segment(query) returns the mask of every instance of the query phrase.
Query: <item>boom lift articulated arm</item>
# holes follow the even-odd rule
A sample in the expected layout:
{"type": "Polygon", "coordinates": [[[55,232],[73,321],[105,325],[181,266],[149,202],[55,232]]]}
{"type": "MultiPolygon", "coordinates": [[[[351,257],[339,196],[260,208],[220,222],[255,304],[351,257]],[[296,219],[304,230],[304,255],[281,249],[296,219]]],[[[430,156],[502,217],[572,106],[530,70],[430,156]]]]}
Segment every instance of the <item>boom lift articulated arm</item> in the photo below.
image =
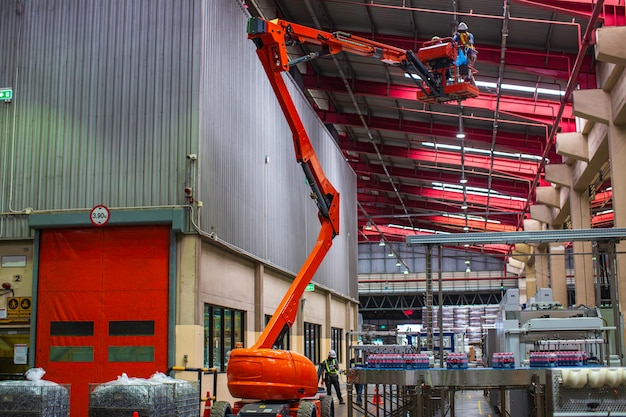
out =
{"type": "Polygon", "coordinates": [[[291,130],[296,159],[303,169],[307,182],[311,189],[311,196],[315,201],[319,210],[318,217],[322,225],[315,245],[257,341],[252,348],[232,349],[227,368],[228,388],[233,397],[262,400],[279,401],[292,401],[317,395],[317,369],[309,359],[299,353],[272,349],[277,340],[286,326],[291,327],[295,321],[302,294],[332,245],[333,238],[339,234],[339,211],[340,203],[339,194],[325,175],[281,73],[289,69],[289,65],[276,65],[276,61],[286,56],[286,42],[284,37],[277,32],[284,33],[283,29],[268,22],[252,18],[249,22],[248,27],[249,38],[253,40],[257,47],[257,53],[291,130]],[[258,30],[262,23],[267,30],[258,30]]]}
{"type": "Polygon", "coordinates": [[[384,63],[397,66],[406,72],[416,83],[425,95],[444,95],[443,85],[436,80],[428,69],[417,57],[414,52],[339,31],[331,33],[277,19],[269,21],[258,18],[251,18],[248,22],[248,35],[256,44],[260,57],[260,52],[270,55],[260,60],[268,60],[269,67],[264,65],[266,70],[270,69],[275,72],[287,71],[294,65],[320,57],[344,52],[378,59],[384,63]],[[322,51],[309,54],[290,61],[287,52],[287,47],[298,44],[312,44],[321,46],[322,51]]]}
{"type": "Polygon", "coordinates": [[[302,168],[319,210],[318,216],[322,226],[316,243],[258,340],[251,348],[238,348],[231,351],[227,369],[228,387],[232,397],[265,401],[288,401],[293,411],[298,400],[318,396],[317,368],[308,358],[296,352],[273,349],[284,328],[292,326],[296,318],[302,294],[332,245],[332,240],[339,232],[339,194],[325,176],[283,77],[283,72],[287,71],[294,65],[322,56],[345,52],[378,59],[384,63],[400,67],[416,82],[421,91],[417,98],[426,102],[442,102],[478,94],[476,89],[469,89],[462,83],[452,87],[448,83],[448,73],[453,73],[446,67],[455,61],[456,49],[452,43],[430,46],[426,51],[427,60],[412,52],[341,32],[330,33],[276,19],[271,21],[251,17],[248,22],[248,37],[256,44],[256,51],[280,105],[292,133],[296,159],[302,168]],[[287,52],[287,47],[306,43],[320,46],[322,50],[290,61],[287,52]]]}
{"type": "Polygon", "coordinates": [[[307,182],[311,189],[311,196],[315,201],[319,209],[318,216],[321,223],[321,229],[315,246],[297,275],[288,291],[267,325],[253,349],[272,348],[283,329],[285,325],[291,327],[295,320],[300,299],[304,291],[332,244],[332,240],[339,232],[339,194],[326,177],[321,166],[281,73],[289,70],[289,65],[276,66],[276,50],[280,56],[286,55],[284,38],[279,37],[280,45],[276,41],[276,32],[283,32],[279,27],[268,31],[250,33],[250,28],[256,20],[257,25],[265,21],[252,18],[249,22],[249,36],[255,43],[257,47],[257,54],[263,66],[293,135],[293,143],[297,161],[303,169],[307,182]]]}

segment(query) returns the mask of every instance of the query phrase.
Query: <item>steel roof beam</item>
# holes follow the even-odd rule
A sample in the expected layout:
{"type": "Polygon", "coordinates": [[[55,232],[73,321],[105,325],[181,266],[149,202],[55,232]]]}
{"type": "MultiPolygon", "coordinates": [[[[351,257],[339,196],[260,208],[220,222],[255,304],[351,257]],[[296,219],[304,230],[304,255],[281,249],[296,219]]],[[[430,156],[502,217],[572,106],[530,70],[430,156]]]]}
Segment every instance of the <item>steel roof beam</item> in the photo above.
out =
{"type": "MultiPolygon", "coordinates": [[[[384,145],[384,155],[392,157],[407,158],[421,163],[428,162],[439,165],[439,164],[456,166],[460,165],[460,153],[450,152],[438,150],[433,151],[422,149],[409,149],[388,145],[384,145]]],[[[492,171],[503,173],[522,180],[528,180],[536,175],[539,166],[538,162],[527,162],[518,160],[495,158],[493,164],[492,171]]],[[[470,168],[479,169],[489,171],[491,165],[491,161],[490,157],[465,153],[464,162],[466,170],[470,168]]],[[[362,142],[357,143],[347,140],[340,140],[340,147],[346,152],[354,152],[366,154],[376,154],[371,144],[362,142]]]]}
{"type": "MultiPolygon", "coordinates": [[[[464,202],[464,197],[462,193],[450,192],[435,190],[431,188],[410,186],[402,184],[397,187],[402,194],[415,196],[415,198],[430,199],[437,201],[448,201],[460,203],[464,202]]],[[[525,201],[520,201],[497,198],[493,197],[490,200],[490,209],[496,210],[500,209],[503,211],[522,211],[525,205],[525,201]]],[[[481,195],[467,194],[465,200],[469,206],[486,206],[487,201],[487,197],[481,195]]],[[[367,187],[367,190],[380,191],[388,193],[392,191],[390,186],[385,188],[383,183],[374,184],[372,183],[364,183],[358,180],[357,188],[362,188],[367,187]]],[[[371,196],[371,198],[365,198],[371,194],[359,193],[359,201],[364,201],[374,202],[381,196],[371,196]]]]}
{"type": "MultiPolygon", "coordinates": [[[[402,178],[422,182],[430,186],[434,182],[450,183],[455,184],[459,182],[460,175],[458,170],[443,172],[437,169],[428,169],[423,166],[412,168],[405,168],[394,166],[388,170],[395,178],[402,178]]],[[[516,181],[496,177],[491,180],[492,189],[511,196],[526,198],[530,188],[530,182],[516,181]]],[[[375,175],[384,176],[386,175],[380,165],[374,163],[352,162],[350,164],[355,173],[363,177],[375,175]]],[[[469,178],[472,185],[478,187],[486,187],[488,183],[487,173],[476,171],[466,171],[465,174],[469,178]]]]}
{"type": "MultiPolygon", "coordinates": [[[[456,126],[436,124],[407,120],[402,120],[372,116],[367,116],[368,125],[370,129],[385,130],[409,134],[421,135],[429,138],[436,137],[449,138],[457,141],[456,136],[457,130],[456,126]]],[[[497,150],[530,154],[542,154],[546,141],[544,136],[509,133],[501,132],[499,146],[497,150]]],[[[341,113],[319,110],[317,112],[321,120],[326,123],[350,126],[357,128],[361,127],[361,122],[358,115],[350,113],[341,113]]],[[[472,141],[491,145],[492,130],[469,128],[465,127],[466,145],[469,137],[472,141]]],[[[557,157],[556,152],[553,157],[557,157]]]]}
{"type": "MultiPolygon", "coordinates": [[[[511,3],[523,5],[539,9],[553,11],[559,13],[584,19],[590,19],[592,14],[595,3],[589,0],[543,0],[539,1],[533,0],[511,0],[511,3]]],[[[618,23],[619,20],[615,21],[613,16],[618,15],[625,16],[625,8],[623,0],[604,0],[603,14],[600,14],[599,18],[608,22],[618,23]]]]}
{"type": "MultiPolygon", "coordinates": [[[[501,98],[499,111],[503,113],[533,122],[551,125],[560,105],[560,101],[543,100],[503,95],[501,98]]],[[[419,102],[417,96],[420,88],[410,85],[389,84],[371,81],[357,80],[351,80],[352,92],[357,96],[383,97],[387,98],[419,102]]],[[[312,75],[303,75],[304,88],[311,90],[347,94],[342,80],[336,77],[320,77],[312,75]]],[[[482,92],[479,97],[467,99],[463,103],[464,108],[470,110],[471,108],[495,110],[495,95],[482,92]]],[[[561,123],[562,131],[566,132],[575,130],[575,118],[564,118],[561,123]]],[[[566,114],[571,114],[571,110],[566,110],[566,114]]]]}
{"type": "Polygon", "coordinates": [[[606,229],[590,229],[525,231],[494,233],[461,233],[442,235],[421,235],[407,236],[406,241],[408,245],[423,245],[430,244],[447,245],[452,244],[456,245],[468,243],[469,244],[500,244],[533,243],[567,242],[580,241],[620,241],[626,238],[626,228],[610,228],[606,229]]]}
{"type": "MultiPolygon", "coordinates": [[[[370,219],[383,219],[392,223],[395,219],[406,219],[407,217],[418,218],[423,218],[438,213],[458,216],[466,213],[471,216],[483,216],[485,212],[484,207],[468,204],[468,210],[459,209],[462,201],[447,200],[449,201],[434,200],[424,197],[417,196],[413,199],[409,199],[407,207],[411,211],[408,215],[403,212],[393,210],[399,205],[388,197],[379,195],[375,196],[359,191],[359,197],[363,197],[363,204],[367,204],[369,208],[368,213],[368,217],[359,216],[359,220],[366,223],[370,219]],[[374,201],[370,200],[371,196],[374,201]]],[[[512,217],[522,214],[521,210],[515,211],[513,207],[508,211],[504,206],[493,210],[491,219],[501,221],[499,222],[512,225],[517,223],[517,219],[512,217]]]]}
{"type": "MultiPolygon", "coordinates": [[[[520,70],[525,70],[533,74],[539,73],[543,72],[543,76],[551,76],[558,79],[564,80],[568,80],[571,73],[572,64],[576,59],[576,54],[560,53],[553,53],[537,50],[518,48],[507,48],[506,52],[507,68],[510,63],[518,66],[520,70]]],[[[415,39],[407,37],[382,34],[377,34],[375,40],[401,48],[411,50],[415,49],[415,39]]],[[[500,50],[499,46],[484,45],[477,43],[476,48],[479,52],[479,62],[487,62],[494,65],[499,65],[500,61],[500,50]]],[[[583,84],[595,79],[593,61],[592,57],[587,57],[585,68],[589,69],[587,73],[582,72],[583,84]]],[[[356,32],[350,32],[354,35],[370,38],[371,34],[356,32]]],[[[431,39],[417,39],[417,45],[421,45],[431,39]]]]}

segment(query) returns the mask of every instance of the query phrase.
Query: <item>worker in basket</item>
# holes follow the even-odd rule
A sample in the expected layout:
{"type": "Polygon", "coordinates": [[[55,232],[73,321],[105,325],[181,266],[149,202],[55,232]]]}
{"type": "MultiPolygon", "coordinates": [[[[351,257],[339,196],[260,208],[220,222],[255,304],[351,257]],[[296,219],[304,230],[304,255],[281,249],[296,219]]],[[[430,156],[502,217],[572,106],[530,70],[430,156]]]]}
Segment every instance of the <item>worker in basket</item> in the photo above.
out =
{"type": "Polygon", "coordinates": [[[327,359],[320,364],[318,371],[318,377],[324,381],[328,396],[332,395],[332,388],[334,387],[340,404],[345,404],[341,392],[339,380],[339,375],[341,372],[335,350],[330,350],[327,359]]]}
{"type": "Polygon", "coordinates": [[[470,69],[474,67],[474,64],[477,58],[477,52],[474,45],[474,37],[472,33],[468,31],[468,25],[464,22],[460,22],[457,28],[457,32],[454,36],[453,39],[458,46],[459,50],[459,55],[457,59],[457,64],[459,67],[459,72],[464,75],[467,75],[471,80],[472,76],[470,69]]]}

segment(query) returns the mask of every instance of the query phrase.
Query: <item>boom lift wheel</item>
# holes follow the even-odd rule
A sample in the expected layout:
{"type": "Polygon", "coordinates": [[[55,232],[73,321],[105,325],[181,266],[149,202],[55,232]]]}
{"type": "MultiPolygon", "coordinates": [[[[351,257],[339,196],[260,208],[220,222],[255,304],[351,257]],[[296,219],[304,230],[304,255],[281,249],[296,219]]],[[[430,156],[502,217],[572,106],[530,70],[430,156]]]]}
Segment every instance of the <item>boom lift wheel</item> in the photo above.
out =
{"type": "Polygon", "coordinates": [[[326,396],[321,397],[320,402],[321,413],[321,417],[334,417],[334,406],[333,397],[329,395],[324,395],[326,396]]]}
{"type": "Polygon", "coordinates": [[[213,405],[210,412],[210,417],[226,417],[231,414],[232,414],[231,409],[231,407],[229,403],[225,401],[216,401],[213,405]]]}
{"type": "Polygon", "coordinates": [[[317,417],[315,403],[308,401],[301,401],[298,409],[297,416],[298,417],[317,417]]]}

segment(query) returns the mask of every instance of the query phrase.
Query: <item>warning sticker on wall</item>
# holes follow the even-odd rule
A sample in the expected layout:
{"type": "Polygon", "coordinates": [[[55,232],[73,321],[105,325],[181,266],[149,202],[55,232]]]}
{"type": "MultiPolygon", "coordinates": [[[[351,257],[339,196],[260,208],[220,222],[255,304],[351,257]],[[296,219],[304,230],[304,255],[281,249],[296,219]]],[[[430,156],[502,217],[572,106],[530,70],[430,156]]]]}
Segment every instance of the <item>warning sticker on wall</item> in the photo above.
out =
{"type": "Polygon", "coordinates": [[[32,308],[32,297],[9,297],[7,300],[7,305],[6,309],[8,318],[23,317],[30,317],[32,308]]]}

